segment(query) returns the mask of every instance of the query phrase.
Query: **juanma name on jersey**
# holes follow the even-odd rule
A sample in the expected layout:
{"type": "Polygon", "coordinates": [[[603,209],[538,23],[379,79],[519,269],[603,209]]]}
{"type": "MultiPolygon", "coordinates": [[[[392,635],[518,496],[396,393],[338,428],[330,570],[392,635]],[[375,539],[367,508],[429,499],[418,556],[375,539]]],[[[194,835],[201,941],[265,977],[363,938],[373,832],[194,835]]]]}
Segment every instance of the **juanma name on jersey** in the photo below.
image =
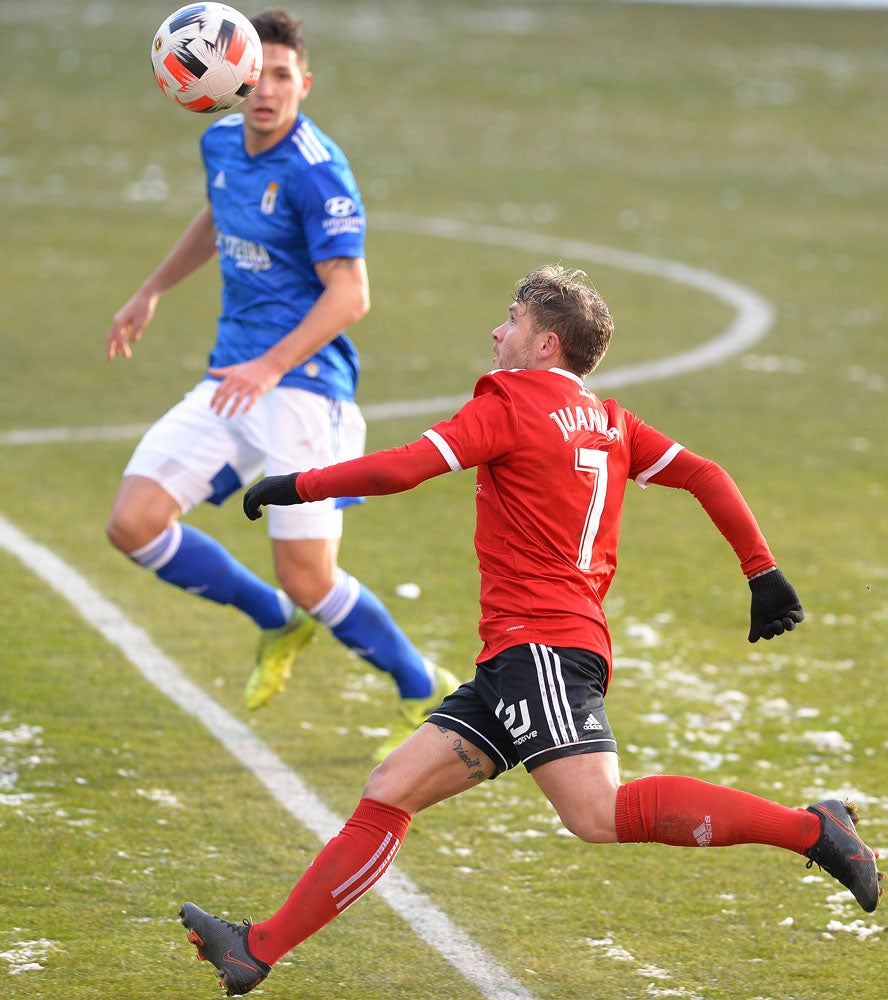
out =
{"type": "Polygon", "coordinates": [[[608,427],[608,416],[606,412],[589,407],[577,406],[562,408],[547,414],[557,425],[563,436],[565,442],[569,440],[571,434],[580,431],[596,431],[604,436],[609,440],[613,440],[619,436],[619,430],[608,427]]]}

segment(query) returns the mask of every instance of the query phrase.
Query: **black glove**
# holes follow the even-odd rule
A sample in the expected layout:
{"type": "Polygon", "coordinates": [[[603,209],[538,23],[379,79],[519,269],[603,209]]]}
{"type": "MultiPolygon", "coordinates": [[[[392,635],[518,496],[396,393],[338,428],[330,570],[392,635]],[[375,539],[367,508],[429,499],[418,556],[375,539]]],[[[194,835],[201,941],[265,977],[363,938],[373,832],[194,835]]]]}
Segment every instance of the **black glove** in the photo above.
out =
{"type": "Polygon", "coordinates": [[[750,643],[754,643],[760,638],[769,639],[786,631],[792,631],[796,625],[804,620],[804,613],[796,591],[779,569],[776,568],[748,581],[752,595],[750,615],[751,626],[748,638],[750,643]]]}
{"type": "Polygon", "coordinates": [[[243,507],[245,515],[252,521],[262,517],[261,505],[278,505],[282,506],[305,503],[296,490],[296,481],[299,473],[291,473],[286,475],[271,476],[262,479],[247,490],[243,498],[243,507]]]}

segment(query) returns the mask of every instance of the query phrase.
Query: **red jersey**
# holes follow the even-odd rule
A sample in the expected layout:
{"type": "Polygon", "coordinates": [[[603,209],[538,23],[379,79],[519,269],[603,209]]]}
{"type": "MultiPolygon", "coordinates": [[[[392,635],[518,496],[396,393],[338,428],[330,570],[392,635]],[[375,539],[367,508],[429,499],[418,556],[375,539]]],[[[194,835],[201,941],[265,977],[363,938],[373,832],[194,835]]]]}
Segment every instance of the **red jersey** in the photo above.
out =
{"type": "Polygon", "coordinates": [[[674,442],[610,400],[605,404],[576,376],[560,369],[497,371],[480,378],[473,399],[453,419],[437,424],[424,435],[442,452],[452,470],[478,466],[476,496],[477,518],[475,541],[481,576],[481,637],[485,644],[484,659],[512,645],[529,642],[589,649],[611,661],[610,638],[602,603],[616,569],[619,528],[627,479],[650,475],[680,449],[674,442]]]}
{"type": "Polygon", "coordinates": [[[481,577],[480,662],[512,646],[529,642],[586,649],[612,661],[610,636],[602,604],[616,569],[619,531],[626,483],[630,478],[643,487],[650,482],[687,489],[695,495],[734,548],[748,576],[775,565],[767,544],[733,480],[716,464],[690,452],[612,400],[601,401],[576,375],[560,369],[526,370],[493,371],[477,381],[474,396],[454,417],[436,424],[423,434],[425,440],[298,476],[297,490],[305,501],[345,495],[375,495],[402,491],[443,472],[477,467],[475,543],[481,577]]]}

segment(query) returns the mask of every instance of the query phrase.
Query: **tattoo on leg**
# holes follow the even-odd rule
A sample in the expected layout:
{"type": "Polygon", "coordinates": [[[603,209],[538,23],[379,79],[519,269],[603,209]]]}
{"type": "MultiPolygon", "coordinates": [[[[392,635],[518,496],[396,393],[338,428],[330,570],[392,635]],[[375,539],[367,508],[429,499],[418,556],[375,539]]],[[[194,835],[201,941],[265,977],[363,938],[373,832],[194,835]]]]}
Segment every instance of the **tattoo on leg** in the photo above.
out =
{"type": "Polygon", "coordinates": [[[487,780],[488,776],[481,768],[481,761],[479,757],[471,757],[462,739],[454,734],[452,730],[440,724],[436,724],[439,733],[447,739],[453,739],[453,751],[464,763],[469,772],[469,778],[478,781],[487,780]]]}
{"type": "Polygon", "coordinates": [[[486,776],[481,768],[481,762],[479,757],[470,757],[461,738],[458,737],[454,739],[453,746],[454,751],[458,757],[462,760],[469,772],[469,777],[475,780],[484,780],[486,776]]]}

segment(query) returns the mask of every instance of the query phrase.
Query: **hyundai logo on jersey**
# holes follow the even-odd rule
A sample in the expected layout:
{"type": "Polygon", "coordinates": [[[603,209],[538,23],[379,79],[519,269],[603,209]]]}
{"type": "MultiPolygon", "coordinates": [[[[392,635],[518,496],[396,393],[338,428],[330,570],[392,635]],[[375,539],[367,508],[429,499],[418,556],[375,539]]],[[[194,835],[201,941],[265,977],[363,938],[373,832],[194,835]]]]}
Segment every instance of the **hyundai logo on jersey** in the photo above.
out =
{"type": "Polygon", "coordinates": [[[325,203],[324,207],[327,214],[331,216],[341,218],[349,216],[355,213],[357,205],[350,197],[338,196],[328,199],[325,203]]]}

